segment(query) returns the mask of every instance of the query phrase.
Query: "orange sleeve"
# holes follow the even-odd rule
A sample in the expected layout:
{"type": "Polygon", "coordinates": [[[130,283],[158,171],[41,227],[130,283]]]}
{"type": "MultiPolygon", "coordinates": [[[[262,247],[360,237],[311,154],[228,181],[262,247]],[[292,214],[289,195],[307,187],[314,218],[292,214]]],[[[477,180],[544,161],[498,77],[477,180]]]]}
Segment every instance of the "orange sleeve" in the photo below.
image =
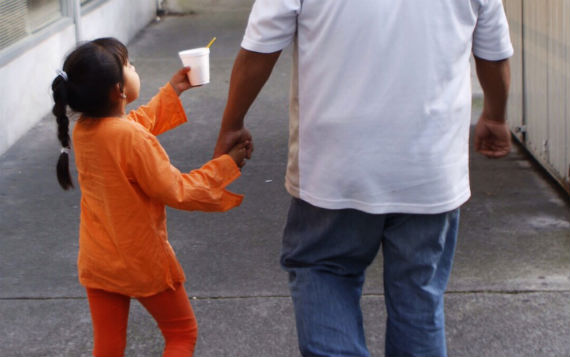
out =
{"type": "Polygon", "coordinates": [[[217,211],[226,211],[241,204],[243,196],[227,191],[226,187],[242,174],[230,155],[224,155],[208,162],[198,169],[186,173],[182,173],[172,165],[165,151],[154,136],[148,133],[137,136],[136,143],[132,148],[132,154],[128,161],[135,185],[139,186],[150,198],[172,207],[184,210],[217,211]]]}
{"type": "Polygon", "coordinates": [[[159,91],[147,104],[141,106],[135,110],[133,110],[127,115],[127,119],[135,121],[142,125],[154,135],[158,135],[186,122],[187,120],[183,106],[178,96],[170,84],[166,83],[159,91]]]}

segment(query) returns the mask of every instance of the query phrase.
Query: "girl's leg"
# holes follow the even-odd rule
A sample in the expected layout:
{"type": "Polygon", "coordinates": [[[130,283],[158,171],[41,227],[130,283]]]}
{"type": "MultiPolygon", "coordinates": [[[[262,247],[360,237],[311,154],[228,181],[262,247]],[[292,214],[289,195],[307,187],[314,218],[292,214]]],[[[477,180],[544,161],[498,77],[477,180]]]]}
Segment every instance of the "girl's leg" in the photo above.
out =
{"type": "Polygon", "coordinates": [[[94,341],[93,356],[100,357],[123,357],[126,345],[126,338],[128,318],[130,302],[130,297],[115,293],[108,292],[103,290],[87,288],[87,294],[92,318],[94,341]]]}
{"type": "Polygon", "coordinates": [[[192,356],[196,342],[198,329],[195,317],[183,284],[178,284],[175,290],[169,289],[154,296],[143,298],[137,298],[141,303],[154,318],[163,334],[165,341],[165,348],[163,353],[163,357],[188,357],[192,356]]]}

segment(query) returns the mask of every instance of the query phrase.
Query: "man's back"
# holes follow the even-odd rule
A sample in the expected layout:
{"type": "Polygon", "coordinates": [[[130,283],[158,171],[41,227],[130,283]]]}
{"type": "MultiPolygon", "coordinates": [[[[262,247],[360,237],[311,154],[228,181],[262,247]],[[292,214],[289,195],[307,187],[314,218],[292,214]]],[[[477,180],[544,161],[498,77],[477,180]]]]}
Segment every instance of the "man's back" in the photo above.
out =
{"type": "Polygon", "coordinates": [[[458,207],[469,198],[467,151],[470,119],[471,92],[469,59],[473,47],[474,54],[489,60],[504,59],[512,54],[506,21],[500,0],[440,0],[420,1],[356,0],[350,1],[332,0],[274,1],[256,1],[250,20],[262,26],[248,26],[242,47],[255,51],[279,50],[295,39],[291,116],[294,126],[292,148],[299,148],[291,153],[286,184],[290,193],[320,207],[329,208],[353,208],[372,213],[404,212],[411,213],[437,213],[458,207]]]}

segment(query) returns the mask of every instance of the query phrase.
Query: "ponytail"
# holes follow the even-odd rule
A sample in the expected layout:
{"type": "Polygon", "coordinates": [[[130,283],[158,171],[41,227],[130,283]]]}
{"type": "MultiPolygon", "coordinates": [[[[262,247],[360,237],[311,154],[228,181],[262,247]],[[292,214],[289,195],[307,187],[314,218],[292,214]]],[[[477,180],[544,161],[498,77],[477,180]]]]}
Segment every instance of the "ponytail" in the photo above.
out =
{"type": "Polygon", "coordinates": [[[113,38],[101,38],[80,45],[67,56],[63,65],[63,71],[57,70],[58,75],[52,83],[52,88],[54,103],[52,111],[56,118],[58,129],[58,138],[62,146],[57,165],[57,178],[60,185],[65,191],[72,188],[73,184],[70,172],[69,155],[71,147],[71,141],[69,133],[69,120],[67,114],[67,108],[88,118],[101,118],[109,115],[112,109],[112,104],[109,98],[110,91],[118,84],[122,87],[124,83],[123,74],[123,66],[128,63],[128,51],[124,44],[113,38]]]}
{"type": "Polygon", "coordinates": [[[69,134],[69,119],[67,116],[67,93],[66,84],[67,80],[65,72],[61,72],[54,80],[52,84],[53,97],[55,102],[52,111],[56,118],[58,127],[58,138],[62,146],[62,149],[57,164],[57,178],[60,185],[65,191],[73,187],[73,184],[70,172],[69,163],[69,153],[71,142],[69,134]]]}

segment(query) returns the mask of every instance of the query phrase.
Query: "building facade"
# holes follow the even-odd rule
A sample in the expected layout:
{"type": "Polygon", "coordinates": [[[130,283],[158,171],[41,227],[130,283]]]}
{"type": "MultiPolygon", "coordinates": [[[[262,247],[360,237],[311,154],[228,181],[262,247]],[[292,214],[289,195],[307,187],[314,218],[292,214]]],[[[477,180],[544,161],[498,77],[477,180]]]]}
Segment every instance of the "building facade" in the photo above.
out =
{"type": "Polygon", "coordinates": [[[35,124],[49,113],[52,107],[51,84],[66,55],[80,42],[106,36],[113,36],[126,43],[142,29],[155,19],[159,2],[155,0],[0,0],[0,155],[4,152],[35,124]]]}
{"type": "Polygon", "coordinates": [[[570,23],[570,2],[566,0],[503,0],[509,22],[515,52],[511,64],[512,79],[508,110],[508,119],[512,129],[519,141],[567,192],[570,193],[570,23]]]}

